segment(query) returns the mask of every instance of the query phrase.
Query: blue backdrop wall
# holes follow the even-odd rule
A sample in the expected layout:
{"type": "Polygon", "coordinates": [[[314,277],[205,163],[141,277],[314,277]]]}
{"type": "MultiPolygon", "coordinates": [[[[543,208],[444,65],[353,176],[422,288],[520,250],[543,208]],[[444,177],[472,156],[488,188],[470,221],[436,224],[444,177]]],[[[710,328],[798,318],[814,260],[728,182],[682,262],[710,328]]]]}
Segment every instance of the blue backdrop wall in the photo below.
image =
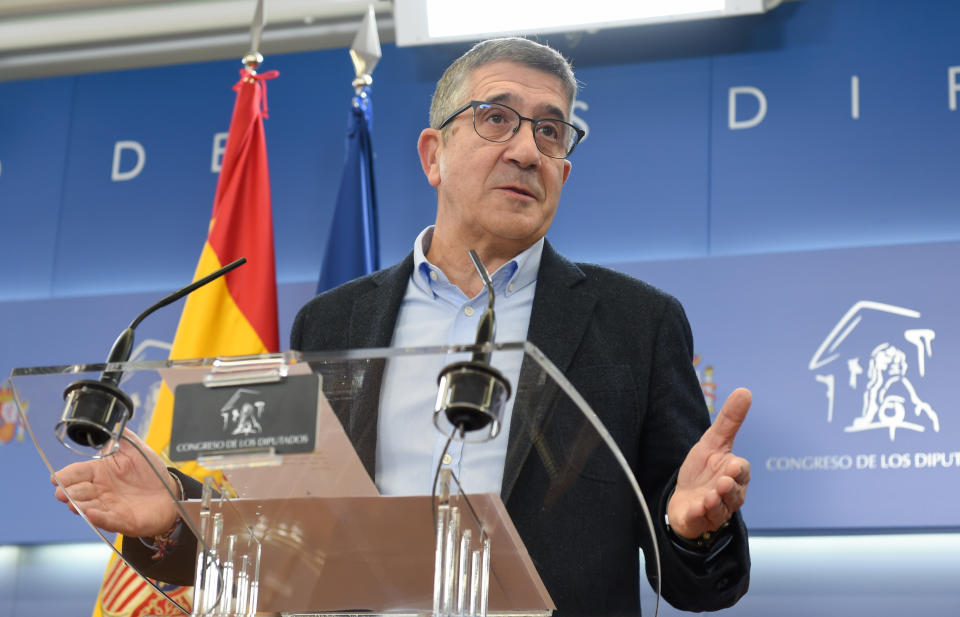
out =
{"type": "MultiPolygon", "coordinates": [[[[766,16],[641,28],[548,39],[573,60],[583,87],[573,115],[589,135],[573,157],[573,171],[549,239],[571,258],[614,265],[676,294],[687,306],[703,361],[716,371],[711,391],[721,398],[738,384],[754,387],[757,402],[741,444],[757,470],[747,518],[758,529],[955,528],[959,497],[924,492],[935,483],[955,482],[960,459],[951,464],[960,433],[950,379],[960,345],[954,325],[959,292],[951,265],[957,263],[960,226],[955,174],[960,165],[960,42],[950,24],[960,23],[960,5],[950,2],[811,0],[783,5],[766,16]],[[922,429],[849,431],[862,406],[826,396],[826,375],[813,356],[847,311],[863,300],[916,313],[919,325],[876,325],[856,353],[863,376],[853,378],[849,363],[831,375],[852,401],[862,399],[873,349],[884,341],[904,352],[917,395],[937,416],[907,408],[922,429]],[[858,488],[888,504],[890,490],[905,491],[893,510],[859,502],[848,509],[812,505],[810,499],[827,479],[836,505],[858,488]],[[907,329],[935,332],[930,352],[903,341],[907,329]],[[850,456],[850,468],[809,469],[811,456],[833,461],[850,456]],[[920,473],[917,463],[928,453],[943,454],[946,461],[920,473]],[[882,466],[894,453],[912,461],[911,469],[882,466]]],[[[3,218],[3,283],[0,287],[0,374],[15,366],[100,361],[119,330],[146,304],[190,280],[205,236],[216,179],[217,153],[227,129],[238,63],[227,61],[0,84],[0,212],[3,218]]],[[[281,72],[268,86],[270,117],[266,123],[275,221],[282,334],[316,283],[339,179],[352,68],[344,49],[269,57],[263,67],[281,72]]],[[[437,76],[465,46],[400,49],[388,44],[374,76],[374,134],[382,259],[389,264],[409,252],[414,236],[433,219],[435,200],[420,171],[414,148],[437,76]]],[[[8,478],[9,490],[32,495],[30,517],[3,509],[0,543],[88,538],[84,530],[61,527],[63,511],[49,499],[49,489],[8,478]]],[[[29,464],[38,471],[21,481],[32,484],[45,474],[26,441],[0,442],[0,466],[29,464]]],[[[144,323],[139,337],[170,341],[178,310],[172,308],[144,323]]]]}
{"type": "MultiPolygon", "coordinates": [[[[960,158],[958,113],[960,46],[950,25],[960,14],[955,2],[926,3],[922,11],[907,1],[815,0],[786,4],[764,16],[585,35],[578,44],[552,39],[575,62],[583,88],[574,114],[590,134],[573,158],[573,172],[550,238],[571,257],[606,262],[957,239],[960,229],[953,174],[960,158]]],[[[8,300],[170,289],[191,276],[206,229],[216,177],[211,168],[217,133],[227,130],[238,63],[226,61],[0,84],[0,202],[5,220],[4,252],[10,261],[0,295],[8,300]]],[[[281,71],[269,85],[270,118],[267,127],[276,224],[278,276],[281,282],[309,281],[318,271],[343,157],[343,139],[352,68],[343,49],[269,57],[264,68],[281,71]]],[[[398,49],[387,44],[374,78],[375,140],[383,259],[392,261],[406,254],[416,233],[433,219],[434,198],[419,169],[414,147],[438,73],[464,46],[398,49]]]]}

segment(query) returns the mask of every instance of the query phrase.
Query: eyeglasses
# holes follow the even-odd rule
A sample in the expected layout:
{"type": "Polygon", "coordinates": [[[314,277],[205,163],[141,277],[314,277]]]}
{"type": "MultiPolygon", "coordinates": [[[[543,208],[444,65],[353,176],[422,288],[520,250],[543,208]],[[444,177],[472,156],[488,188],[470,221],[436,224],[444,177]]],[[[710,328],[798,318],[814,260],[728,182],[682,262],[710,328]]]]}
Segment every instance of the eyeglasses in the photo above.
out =
{"type": "Polygon", "coordinates": [[[449,124],[459,115],[471,107],[474,113],[473,122],[474,129],[479,136],[489,141],[499,143],[508,141],[517,133],[524,119],[531,122],[535,144],[540,152],[551,158],[563,159],[569,157],[586,132],[571,124],[561,120],[547,118],[543,119],[535,119],[522,116],[515,110],[505,105],[480,101],[471,101],[448,116],[437,129],[442,129],[449,124]]]}

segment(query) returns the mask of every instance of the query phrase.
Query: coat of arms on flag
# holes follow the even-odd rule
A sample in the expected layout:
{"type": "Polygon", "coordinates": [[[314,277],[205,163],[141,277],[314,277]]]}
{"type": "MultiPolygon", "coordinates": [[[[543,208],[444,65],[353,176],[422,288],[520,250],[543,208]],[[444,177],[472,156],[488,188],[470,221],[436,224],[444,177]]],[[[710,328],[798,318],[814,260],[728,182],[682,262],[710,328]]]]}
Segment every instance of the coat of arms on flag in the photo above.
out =
{"type": "MultiPolygon", "coordinates": [[[[98,603],[103,617],[138,617],[172,615],[182,615],[182,611],[172,602],[158,592],[133,569],[129,568],[116,556],[112,556],[105,573],[98,603]]],[[[188,610],[192,605],[192,587],[183,587],[159,583],[159,588],[172,599],[188,610]]]]}
{"type": "Polygon", "coordinates": [[[0,444],[5,444],[15,440],[20,441],[24,441],[24,427],[19,415],[16,402],[14,398],[13,392],[8,383],[4,382],[0,385],[0,444]]]}

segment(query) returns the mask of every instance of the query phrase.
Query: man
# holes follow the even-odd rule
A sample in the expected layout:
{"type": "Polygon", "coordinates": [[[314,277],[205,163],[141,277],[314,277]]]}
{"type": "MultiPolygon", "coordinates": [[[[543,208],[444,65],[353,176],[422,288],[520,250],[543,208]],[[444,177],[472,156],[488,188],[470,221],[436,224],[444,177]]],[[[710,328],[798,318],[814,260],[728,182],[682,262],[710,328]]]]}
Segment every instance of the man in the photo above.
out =
{"type": "MultiPolygon", "coordinates": [[[[673,605],[690,610],[713,610],[731,605],[748,589],[749,565],[745,528],[738,514],[750,475],[748,462],[731,454],[733,440],[750,404],[748,391],[733,393],[712,428],[694,445],[709,423],[692,362],[692,341],[683,310],[674,299],[638,281],[601,268],[567,262],[544,241],[572,166],[567,159],[581,136],[567,123],[577,87],[569,64],[552,49],[520,38],[481,42],[451,65],[438,83],[429,114],[431,127],[422,131],[417,147],[424,175],[437,192],[437,222],[418,237],[412,254],[399,264],[321,295],[300,310],[291,333],[291,348],[309,351],[472,342],[472,336],[456,340],[463,314],[486,302],[482,281],[467,253],[474,248],[498,285],[498,309],[506,301],[511,320],[499,319],[500,340],[529,340],[541,348],[593,406],[626,453],[654,512],[663,566],[663,594],[673,605]],[[350,327],[329,328],[332,322],[350,327]]],[[[639,614],[637,545],[644,543],[636,501],[624,484],[612,498],[601,491],[583,494],[584,510],[548,513],[557,530],[544,530],[543,463],[528,454],[515,475],[503,475],[504,452],[491,490],[499,491],[562,615],[639,614]]],[[[342,421],[382,492],[417,490],[391,477],[400,460],[407,470],[416,464],[406,438],[397,438],[407,417],[353,409],[342,421]]],[[[403,394],[403,383],[387,366],[381,394],[385,409],[403,394]]],[[[423,454],[429,463],[434,452],[427,443],[423,454]]],[[[525,437],[511,430],[511,442],[525,437]]],[[[407,406],[423,410],[423,401],[407,406]]]]}
{"type": "MultiPolygon", "coordinates": [[[[679,302],[646,284],[603,268],[566,261],[544,240],[572,167],[567,158],[583,135],[567,123],[577,87],[570,65],[553,49],[522,39],[501,39],[482,42],[452,64],[440,80],[431,106],[430,126],[419,135],[418,153],[427,181],[437,189],[437,221],[417,238],[413,253],[396,266],[352,282],[315,298],[298,313],[291,336],[291,348],[306,351],[473,342],[463,317],[485,302],[485,289],[466,251],[474,249],[495,279],[501,340],[531,340],[565,374],[612,432],[651,504],[662,563],[664,596],[679,609],[712,610],[732,605],[748,589],[749,563],[745,528],[738,514],[750,478],[749,463],[731,453],[733,441],[751,400],[745,389],[733,393],[711,428],[693,366],[691,333],[679,302]]],[[[626,482],[578,481],[562,500],[552,501],[543,457],[509,446],[527,438],[516,422],[496,444],[471,489],[499,491],[561,615],[639,615],[639,546],[649,549],[637,502],[626,482]]],[[[410,468],[432,469],[436,456],[432,437],[412,448],[403,429],[410,414],[423,409],[423,401],[406,400],[405,377],[388,364],[372,390],[373,404],[339,411],[340,418],[366,467],[384,493],[423,492],[410,468]]],[[[158,490],[159,481],[145,473],[131,481],[122,464],[62,470],[60,478],[94,523],[130,536],[152,536],[170,527],[176,516],[158,490]]],[[[521,406],[529,372],[517,367],[513,379],[521,406]]],[[[145,552],[143,543],[125,541],[124,553],[145,552]]],[[[160,568],[190,568],[190,558],[160,568]]]]}

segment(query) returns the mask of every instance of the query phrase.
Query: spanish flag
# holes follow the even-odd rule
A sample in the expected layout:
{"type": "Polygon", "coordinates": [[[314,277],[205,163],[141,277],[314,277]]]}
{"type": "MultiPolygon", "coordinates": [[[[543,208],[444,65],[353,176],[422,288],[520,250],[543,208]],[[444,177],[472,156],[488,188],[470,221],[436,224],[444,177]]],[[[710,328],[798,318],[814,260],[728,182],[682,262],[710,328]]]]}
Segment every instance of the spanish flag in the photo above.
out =
{"type": "MultiPolygon", "coordinates": [[[[263,118],[267,117],[266,80],[277,77],[276,70],[261,74],[244,67],[240,80],[234,87],[237,94],[216,191],[208,234],[194,276],[196,280],[241,257],[247,257],[248,263],[189,295],[183,309],[170,354],[171,359],[255,354],[279,351],[276,283],[271,202],[263,118]]],[[[94,617],[132,617],[182,614],[176,607],[115,557],[111,557],[93,613],[94,617]]],[[[173,403],[172,392],[164,385],[153,413],[145,442],[167,460],[173,403]]],[[[164,591],[189,611],[191,588],[164,586],[164,591]]],[[[192,463],[181,467],[184,472],[200,479],[209,472],[192,463]]]]}

